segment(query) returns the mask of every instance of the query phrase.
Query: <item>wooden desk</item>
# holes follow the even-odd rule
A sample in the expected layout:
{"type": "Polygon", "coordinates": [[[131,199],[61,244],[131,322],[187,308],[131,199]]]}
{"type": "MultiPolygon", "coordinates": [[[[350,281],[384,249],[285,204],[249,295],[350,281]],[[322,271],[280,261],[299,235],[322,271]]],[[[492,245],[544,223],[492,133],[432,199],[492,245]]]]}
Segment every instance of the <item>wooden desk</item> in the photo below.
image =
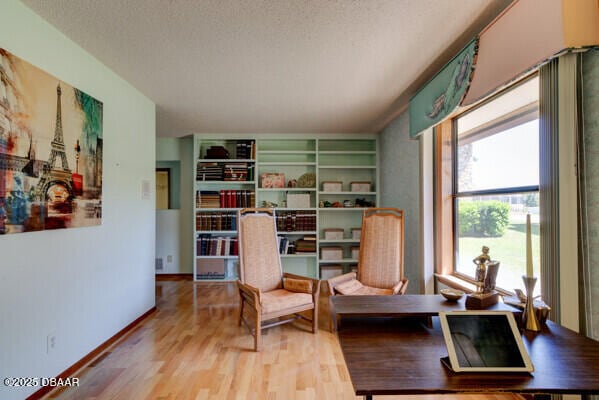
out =
{"type": "MultiPolygon", "coordinates": [[[[466,309],[465,304],[465,296],[456,302],[450,302],[440,295],[402,295],[398,296],[334,296],[330,297],[330,310],[333,330],[337,330],[338,326],[343,318],[352,317],[404,317],[408,316],[413,317],[428,317],[437,316],[440,311],[450,312],[451,311],[462,311],[466,309]]],[[[497,303],[486,310],[494,310],[511,311],[517,314],[521,314],[521,311],[503,303],[497,303]]]]}
{"type": "Polygon", "coordinates": [[[526,332],[522,338],[535,368],[534,375],[514,373],[452,373],[441,365],[440,358],[448,355],[437,317],[433,318],[433,327],[429,329],[417,321],[408,319],[386,318],[358,318],[344,317],[343,323],[338,332],[341,347],[356,394],[371,399],[373,395],[400,395],[456,393],[498,393],[505,392],[539,394],[595,394],[599,393],[599,343],[551,322],[539,333],[526,332]]]}

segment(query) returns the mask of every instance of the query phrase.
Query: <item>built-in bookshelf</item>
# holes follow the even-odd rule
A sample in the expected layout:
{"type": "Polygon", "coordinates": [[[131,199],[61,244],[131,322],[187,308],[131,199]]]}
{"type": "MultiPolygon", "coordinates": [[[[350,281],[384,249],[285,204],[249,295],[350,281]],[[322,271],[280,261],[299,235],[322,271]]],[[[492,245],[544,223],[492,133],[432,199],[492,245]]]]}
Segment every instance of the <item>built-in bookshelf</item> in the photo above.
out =
{"type": "Polygon", "coordinates": [[[256,202],[255,179],[255,161],[256,143],[254,139],[241,138],[228,140],[195,138],[194,143],[194,177],[195,193],[194,197],[195,229],[194,263],[193,272],[195,280],[203,280],[232,281],[238,278],[237,210],[246,207],[254,207],[256,202]]]}
{"type": "Polygon", "coordinates": [[[375,135],[282,135],[256,134],[240,138],[230,135],[194,135],[194,183],[195,187],[194,208],[196,221],[194,235],[194,280],[232,281],[238,278],[237,210],[247,207],[271,207],[275,210],[279,250],[284,271],[321,278],[321,266],[330,270],[331,264],[342,265],[341,272],[347,272],[356,267],[355,249],[360,240],[352,238],[352,230],[361,227],[362,209],[378,205],[378,177],[377,140],[375,135]],[[343,250],[342,256],[335,260],[322,260],[321,247],[336,246],[343,250]],[[344,237],[334,240],[324,238],[324,230],[329,228],[343,229],[344,237]],[[329,181],[338,182],[341,186],[334,190],[322,184],[329,181]]]}

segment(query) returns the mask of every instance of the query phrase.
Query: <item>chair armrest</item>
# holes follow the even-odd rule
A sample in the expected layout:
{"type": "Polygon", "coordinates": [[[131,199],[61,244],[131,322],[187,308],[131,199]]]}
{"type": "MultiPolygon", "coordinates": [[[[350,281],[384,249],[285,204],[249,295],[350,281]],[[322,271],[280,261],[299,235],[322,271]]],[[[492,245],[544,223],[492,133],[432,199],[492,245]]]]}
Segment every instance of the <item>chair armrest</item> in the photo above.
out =
{"type": "Polygon", "coordinates": [[[283,278],[287,278],[303,280],[308,280],[312,282],[312,294],[314,301],[317,301],[320,293],[320,280],[295,274],[284,272],[283,274],[283,278]]]}
{"type": "Polygon", "coordinates": [[[248,302],[254,305],[254,307],[261,305],[261,291],[258,289],[250,285],[242,283],[238,279],[237,284],[240,291],[240,295],[245,295],[248,302]]]}
{"type": "Polygon", "coordinates": [[[327,282],[331,296],[335,295],[335,291],[334,288],[338,285],[345,282],[350,281],[353,279],[357,279],[357,275],[355,272],[351,272],[345,274],[334,277],[327,280],[327,282]]]}
{"type": "Polygon", "coordinates": [[[394,296],[395,295],[401,295],[405,294],[409,281],[409,280],[404,278],[399,282],[392,288],[394,296]]]}

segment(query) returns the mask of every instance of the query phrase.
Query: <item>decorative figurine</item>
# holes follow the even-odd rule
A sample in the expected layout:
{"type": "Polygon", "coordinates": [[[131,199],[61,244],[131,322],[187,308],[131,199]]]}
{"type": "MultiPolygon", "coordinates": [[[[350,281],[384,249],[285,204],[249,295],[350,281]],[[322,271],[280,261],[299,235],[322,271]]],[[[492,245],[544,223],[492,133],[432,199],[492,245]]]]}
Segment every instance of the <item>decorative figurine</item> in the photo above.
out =
{"type": "Polygon", "coordinates": [[[288,181],[287,185],[289,188],[293,188],[297,187],[298,183],[296,179],[292,179],[288,181]]]}
{"type": "Polygon", "coordinates": [[[482,250],[482,254],[473,259],[473,262],[476,266],[475,274],[476,292],[468,295],[466,299],[466,309],[484,309],[498,302],[499,295],[495,288],[497,274],[499,266],[499,261],[491,260],[489,253],[489,247],[483,245],[482,250]]]}
{"type": "Polygon", "coordinates": [[[477,288],[476,293],[483,293],[483,292],[487,270],[487,264],[491,259],[489,255],[489,248],[486,246],[482,246],[482,254],[473,259],[473,262],[476,266],[475,274],[476,288],[477,288]]]}

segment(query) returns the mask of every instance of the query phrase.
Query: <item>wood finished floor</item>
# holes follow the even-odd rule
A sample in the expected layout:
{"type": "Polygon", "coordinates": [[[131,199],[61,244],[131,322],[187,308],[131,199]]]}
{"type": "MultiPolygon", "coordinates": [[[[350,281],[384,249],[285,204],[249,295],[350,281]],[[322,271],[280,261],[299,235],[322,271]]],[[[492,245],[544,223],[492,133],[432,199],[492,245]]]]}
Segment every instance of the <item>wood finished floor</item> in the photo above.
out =
{"type": "MultiPolygon", "coordinates": [[[[298,399],[358,399],[354,393],[336,336],[322,329],[314,336],[301,322],[270,328],[264,332],[262,353],[252,352],[253,340],[246,328],[237,326],[238,295],[234,284],[196,284],[187,280],[159,280],[156,284],[156,299],[157,311],[140,325],[95,360],[74,375],[80,378],[80,387],[50,393],[45,399],[118,399],[126,400],[149,399],[179,400],[196,399],[298,399]]],[[[505,400],[520,399],[518,395],[375,396],[376,399],[429,400],[505,400]]]]}

